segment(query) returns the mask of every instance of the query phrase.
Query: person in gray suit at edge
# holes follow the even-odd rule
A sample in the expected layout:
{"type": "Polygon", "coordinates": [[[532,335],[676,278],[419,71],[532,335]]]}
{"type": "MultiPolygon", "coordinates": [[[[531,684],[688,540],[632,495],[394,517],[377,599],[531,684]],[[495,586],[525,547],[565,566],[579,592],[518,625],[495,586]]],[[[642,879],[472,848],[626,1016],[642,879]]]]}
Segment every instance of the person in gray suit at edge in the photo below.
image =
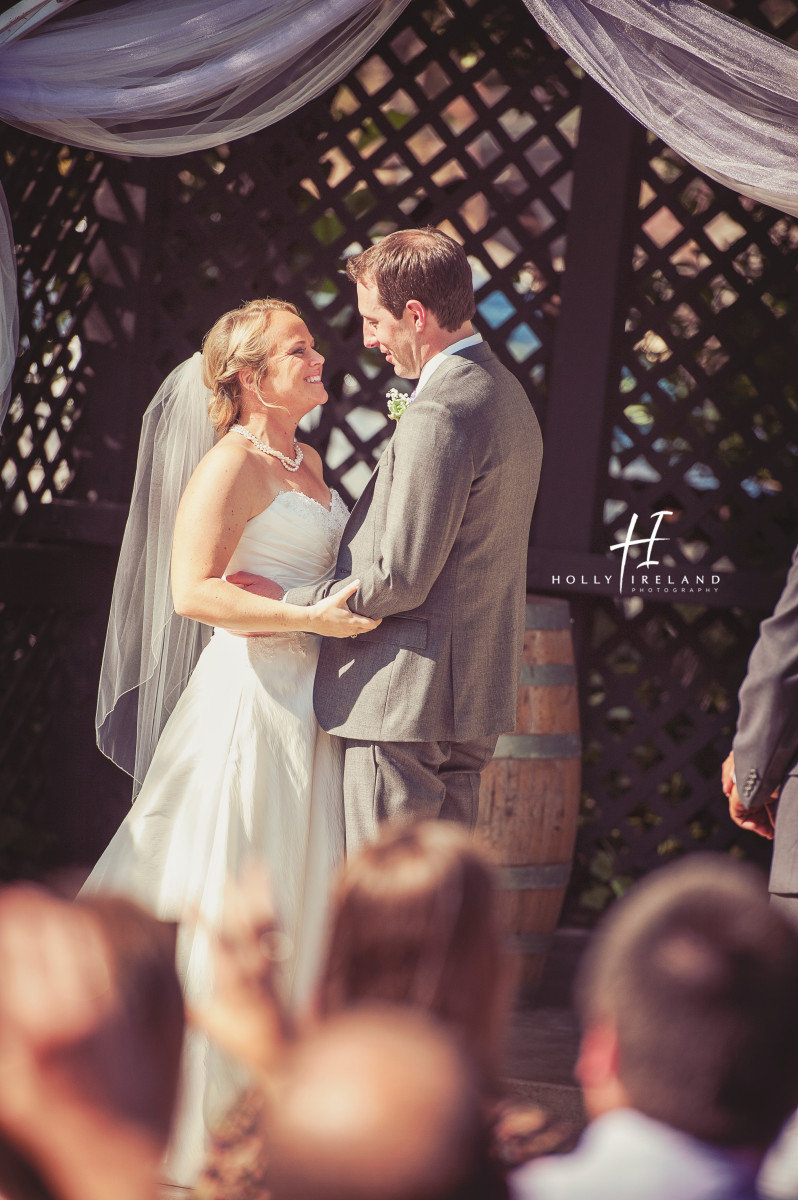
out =
{"type": "MultiPolygon", "coordinates": [[[[792,921],[798,924],[798,551],[796,547],[782,592],[772,615],[762,622],[739,695],[739,712],[732,750],[722,767],[722,784],[733,822],[774,842],[769,882],[770,902],[792,921]]],[[[798,1111],[787,1124],[778,1143],[765,1162],[757,1184],[763,1197],[773,1200],[798,1196],[798,1111]]]]}
{"type": "Polygon", "coordinates": [[[538,420],[520,383],[496,358],[471,325],[475,307],[470,268],[462,246],[434,228],[398,231],[347,261],[347,274],[356,283],[365,347],[378,348],[400,377],[419,380],[414,395],[352,513],[343,535],[334,579],[317,587],[290,589],[286,601],[309,605],[358,578],[361,587],[348,603],[353,610],[382,620],[377,628],[352,640],[324,639],[316,675],[314,703],[320,726],[345,740],[344,796],[348,853],[375,837],[381,820],[407,817],[449,819],[473,828],[477,818],[480,772],[492,757],[499,734],[515,727],[517,685],[524,628],[527,539],[540,475],[542,444],[538,420]]]}
{"type": "Polygon", "coordinates": [[[730,816],[740,826],[775,841],[769,885],[772,902],[798,923],[798,547],[794,552],[786,583],[772,615],[761,623],[759,637],[749,659],[747,673],[739,693],[739,714],[732,752],[723,764],[722,785],[730,806],[730,816]]]}

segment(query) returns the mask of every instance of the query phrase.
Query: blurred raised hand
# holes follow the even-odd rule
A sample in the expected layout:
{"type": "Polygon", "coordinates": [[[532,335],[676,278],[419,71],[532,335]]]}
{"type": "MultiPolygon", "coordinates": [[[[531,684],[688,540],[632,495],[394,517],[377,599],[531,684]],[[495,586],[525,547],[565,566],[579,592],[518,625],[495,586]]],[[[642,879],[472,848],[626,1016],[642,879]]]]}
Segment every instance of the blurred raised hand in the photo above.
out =
{"type": "Polygon", "coordinates": [[[206,930],[211,939],[214,968],[214,985],[212,994],[206,1003],[189,1011],[190,1021],[261,1078],[261,1082],[270,1082],[274,1070],[294,1036],[293,1024],[280,997],[281,965],[292,952],[291,940],[280,929],[275,914],[268,876],[261,868],[252,867],[226,886],[222,922],[218,928],[206,930]]]}

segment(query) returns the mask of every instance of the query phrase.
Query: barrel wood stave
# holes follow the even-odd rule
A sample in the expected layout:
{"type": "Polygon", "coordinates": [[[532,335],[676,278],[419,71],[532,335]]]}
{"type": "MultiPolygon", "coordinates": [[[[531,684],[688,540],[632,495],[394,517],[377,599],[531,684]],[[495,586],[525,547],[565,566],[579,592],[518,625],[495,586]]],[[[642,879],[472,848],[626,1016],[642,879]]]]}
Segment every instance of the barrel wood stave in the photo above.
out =
{"type": "Polygon", "coordinates": [[[548,946],[558,921],[569,877],[577,829],[581,774],[577,681],[567,601],[532,596],[528,605],[515,732],[500,738],[494,758],[482,775],[478,828],[499,866],[503,886],[501,907],[510,953],[517,958],[522,998],[533,996],[543,974],[548,946]]]}

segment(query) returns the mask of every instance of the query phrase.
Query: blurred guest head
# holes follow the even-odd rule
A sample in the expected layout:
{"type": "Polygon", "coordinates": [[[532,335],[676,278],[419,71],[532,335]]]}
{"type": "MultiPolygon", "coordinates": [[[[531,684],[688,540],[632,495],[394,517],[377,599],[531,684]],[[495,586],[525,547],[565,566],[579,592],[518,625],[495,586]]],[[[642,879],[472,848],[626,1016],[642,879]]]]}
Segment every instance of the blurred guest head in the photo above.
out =
{"type": "Polygon", "coordinates": [[[465,1039],[489,1078],[495,1071],[508,992],[497,910],[497,890],[492,867],[466,832],[451,823],[438,821],[390,829],[347,864],[334,891],[330,944],[319,992],[321,1015],[329,1015],[365,1001],[409,1005],[430,1012],[465,1039]]]}
{"type": "Polygon", "coordinates": [[[103,1200],[111,1193],[118,1200],[150,1200],[167,1137],[175,1091],[183,1022],[182,998],[173,963],[174,933],[125,900],[97,899],[70,904],[30,885],[20,885],[0,891],[0,1068],[4,1085],[0,1091],[0,1172],[8,1194],[32,1200],[44,1190],[62,1200],[103,1200]]]}
{"type": "Polygon", "coordinates": [[[168,1139],[177,1091],[180,1057],[185,1023],[183,997],[175,966],[176,925],[156,920],[133,902],[118,896],[99,895],[78,898],[75,904],[91,914],[98,924],[106,942],[110,976],[119,1018],[131,1032],[129,1051],[129,1069],[122,1065],[115,1099],[120,1116],[150,1131],[153,1137],[165,1145],[168,1139]]]}
{"type": "Polygon", "coordinates": [[[268,1168],[274,1200],[464,1200],[499,1196],[488,1161],[481,1115],[481,1094],[470,1061],[447,1032],[420,1014],[403,1009],[365,1008],[331,1018],[300,1043],[289,1063],[285,1080],[265,1118],[268,1168]]]}
{"type": "Polygon", "coordinates": [[[603,923],[583,963],[576,993],[584,1031],[578,1070],[589,1111],[593,1117],[612,1108],[629,1107],[702,1140],[719,1145],[764,1150],[798,1102],[798,933],[770,906],[759,872],[723,857],[693,856],[654,873],[617,904],[603,923]]]}

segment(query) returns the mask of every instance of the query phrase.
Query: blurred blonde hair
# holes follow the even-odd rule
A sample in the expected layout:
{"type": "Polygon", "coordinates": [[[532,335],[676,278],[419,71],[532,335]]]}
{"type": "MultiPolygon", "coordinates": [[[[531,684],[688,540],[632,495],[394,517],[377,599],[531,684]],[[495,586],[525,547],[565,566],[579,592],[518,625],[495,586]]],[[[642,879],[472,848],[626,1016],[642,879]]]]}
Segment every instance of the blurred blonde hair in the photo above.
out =
{"type": "Polygon", "coordinates": [[[203,341],[202,359],[203,381],[213,395],[208,409],[209,418],[219,437],[227,432],[236,421],[240,413],[241,386],[238,377],[238,372],[249,367],[255,371],[257,389],[267,373],[267,360],[274,343],[267,335],[275,312],[288,311],[298,316],[298,310],[292,303],[278,299],[266,298],[253,300],[222,315],[216,322],[203,341]]]}
{"type": "Polygon", "coordinates": [[[365,848],[342,870],[333,893],[330,945],[319,990],[319,1010],[324,1017],[368,1001],[410,1005],[433,1015],[471,1046],[488,1085],[495,1082],[508,1002],[509,980],[502,948],[495,872],[486,856],[463,829],[446,821],[433,821],[386,830],[377,842],[365,848]]]}

